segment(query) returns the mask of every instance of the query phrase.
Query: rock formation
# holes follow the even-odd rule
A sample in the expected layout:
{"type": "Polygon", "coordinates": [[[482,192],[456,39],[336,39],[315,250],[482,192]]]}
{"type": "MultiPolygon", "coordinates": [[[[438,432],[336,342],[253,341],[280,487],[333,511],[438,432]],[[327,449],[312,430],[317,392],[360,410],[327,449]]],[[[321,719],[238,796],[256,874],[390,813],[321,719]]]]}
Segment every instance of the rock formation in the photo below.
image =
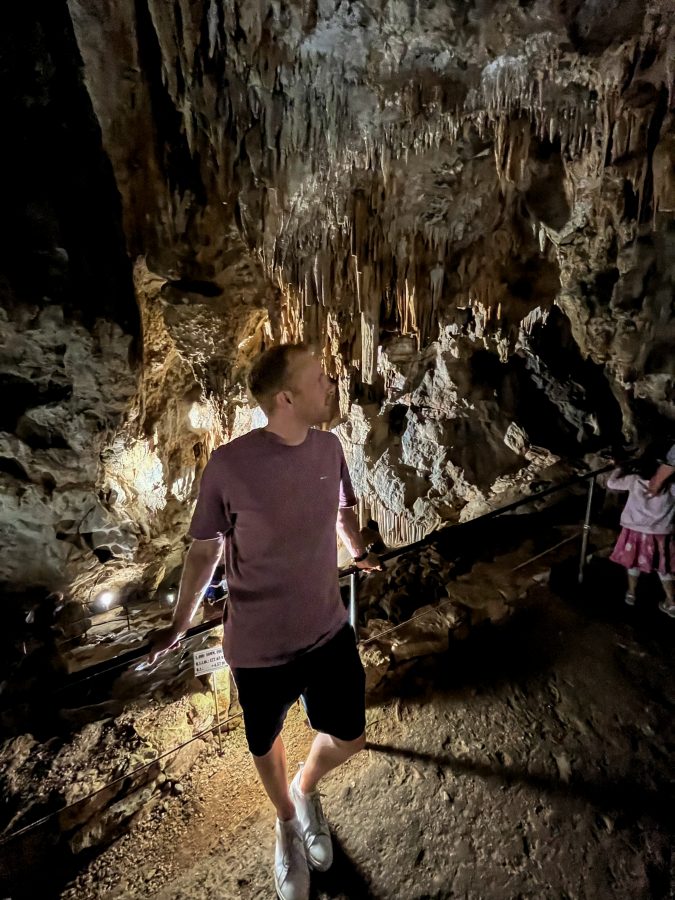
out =
{"type": "Polygon", "coordinates": [[[375,518],[389,544],[418,538],[443,521],[465,519],[555,473],[557,459],[574,460],[619,440],[661,430],[673,417],[672,294],[675,275],[673,80],[673,0],[475,0],[471,2],[323,0],[179,0],[171,5],[151,0],[38,1],[10,12],[1,40],[6,118],[15,128],[3,147],[9,230],[0,255],[3,331],[0,371],[6,397],[0,442],[2,580],[13,593],[58,591],[86,606],[107,590],[122,599],[172,584],[199,474],[213,446],[251,426],[252,416],[241,375],[252,354],[272,341],[304,339],[317,345],[339,385],[339,434],[348,453],[364,516],[375,518]]]}

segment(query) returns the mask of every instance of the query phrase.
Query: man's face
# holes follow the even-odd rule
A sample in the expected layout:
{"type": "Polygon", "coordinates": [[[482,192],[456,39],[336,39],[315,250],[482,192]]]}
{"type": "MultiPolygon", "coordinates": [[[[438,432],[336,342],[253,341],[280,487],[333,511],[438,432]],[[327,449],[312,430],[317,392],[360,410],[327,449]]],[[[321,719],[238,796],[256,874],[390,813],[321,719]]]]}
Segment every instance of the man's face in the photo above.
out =
{"type": "Polygon", "coordinates": [[[332,417],[335,392],[335,387],[323,371],[319,360],[309,353],[303,353],[291,362],[287,391],[292,398],[294,414],[305,424],[309,426],[316,425],[327,421],[332,417]]]}

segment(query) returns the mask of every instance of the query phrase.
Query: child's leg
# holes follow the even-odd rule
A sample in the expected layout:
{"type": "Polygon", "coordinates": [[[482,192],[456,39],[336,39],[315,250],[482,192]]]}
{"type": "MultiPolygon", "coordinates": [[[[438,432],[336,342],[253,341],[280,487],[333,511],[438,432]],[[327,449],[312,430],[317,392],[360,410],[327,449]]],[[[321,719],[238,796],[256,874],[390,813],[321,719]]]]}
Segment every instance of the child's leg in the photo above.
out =
{"type": "Polygon", "coordinates": [[[638,568],[627,568],[628,580],[628,589],[625,595],[625,602],[629,605],[634,605],[635,601],[636,592],[640,571],[638,568]]]}

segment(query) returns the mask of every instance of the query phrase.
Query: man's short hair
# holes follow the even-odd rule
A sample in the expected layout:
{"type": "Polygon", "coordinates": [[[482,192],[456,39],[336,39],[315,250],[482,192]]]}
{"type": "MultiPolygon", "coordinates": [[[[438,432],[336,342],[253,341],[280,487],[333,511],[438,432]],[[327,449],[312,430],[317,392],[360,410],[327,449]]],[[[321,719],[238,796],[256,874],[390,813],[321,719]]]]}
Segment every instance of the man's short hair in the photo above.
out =
{"type": "Polygon", "coordinates": [[[284,343],[271,348],[262,353],[253,363],[248,375],[248,387],[252,395],[266,412],[271,409],[273,399],[278,392],[288,387],[291,362],[294,356],[309,352],[309,348],[303,343],[284,343]]]}

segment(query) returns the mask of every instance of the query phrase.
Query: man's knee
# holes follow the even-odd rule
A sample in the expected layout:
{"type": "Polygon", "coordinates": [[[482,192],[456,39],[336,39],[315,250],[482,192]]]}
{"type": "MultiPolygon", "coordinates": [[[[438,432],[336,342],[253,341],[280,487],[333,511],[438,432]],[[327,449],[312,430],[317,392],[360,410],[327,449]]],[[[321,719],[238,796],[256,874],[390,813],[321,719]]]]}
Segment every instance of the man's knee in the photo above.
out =
{"type": "Polygon", "coordinates": [[[350,756],[354,755],[364,749],[366,741],[365,731],[360,736],[353,740],[347,741],[332,737],[332,739],[338,747],[350,756]]]}

